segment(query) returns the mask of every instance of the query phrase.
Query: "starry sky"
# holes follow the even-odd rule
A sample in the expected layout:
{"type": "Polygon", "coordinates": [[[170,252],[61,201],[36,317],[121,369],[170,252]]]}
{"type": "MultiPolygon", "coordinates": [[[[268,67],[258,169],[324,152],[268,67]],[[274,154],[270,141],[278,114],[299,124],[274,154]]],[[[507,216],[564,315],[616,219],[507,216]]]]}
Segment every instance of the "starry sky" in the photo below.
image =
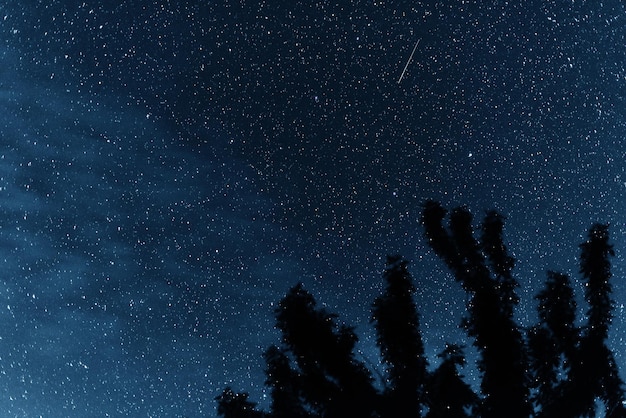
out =
{"type": "Polygon", "coordinates": [[[265,405],[262,351],[279,338],[272,325],[274,304],[299,280],[325,306],[358,329],[360,358],[380,368],[369,320],[369,306],[381,290],[385,255],[401,253],[411,261],[427,354],[433,361],[446,342],[467,342],[457,327],[464,309],[464,296],[450,274],[426,247],[419,223],[420,205],[431,197],[450,207],[465,205],[479,217],[492,207],[507,215],[506,242],[516,259],[523,303],[517,313],[522,325],[534,321],[534,296],[550,268],[577,276],[578,245],[593,222],[609,222],[618,257],[614,258],[616,312],[610,341],[625,374],[624,339],[626,332],[625,234],[626,150],[626,11],[620,1],[350,1],[106,1],[6,1],[0,12],[0,412],[14,417],[214,417],[214,398],[227,384],[265,405]]]}

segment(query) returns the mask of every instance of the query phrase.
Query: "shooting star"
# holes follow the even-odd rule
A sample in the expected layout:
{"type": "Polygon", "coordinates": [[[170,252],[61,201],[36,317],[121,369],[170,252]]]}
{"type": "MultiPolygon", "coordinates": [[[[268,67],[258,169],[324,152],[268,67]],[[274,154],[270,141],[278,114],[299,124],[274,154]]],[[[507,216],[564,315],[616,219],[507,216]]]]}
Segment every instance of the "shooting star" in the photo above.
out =
{"type": "Polygon", "coordinates": [[[409,59],[408,59],[404,68],[397,82],[399,84],[402,80],[412,59],[417,48],[421,40],[421,37],[416,43],[410,55],[409,59]]]}

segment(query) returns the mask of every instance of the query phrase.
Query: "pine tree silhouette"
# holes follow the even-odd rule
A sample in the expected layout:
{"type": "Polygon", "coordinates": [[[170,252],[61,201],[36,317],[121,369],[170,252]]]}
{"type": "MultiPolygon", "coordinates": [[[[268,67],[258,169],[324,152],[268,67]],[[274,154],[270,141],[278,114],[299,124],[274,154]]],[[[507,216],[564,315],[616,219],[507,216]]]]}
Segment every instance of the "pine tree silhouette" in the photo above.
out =
{"type": "Polygon", "coordinates": [[[224,389],[221,395],[215,398],[218,403],[217,410],[218,416],[226,418],[266,418],[265,414],[256,410],[256,403],[248,401],[249,394],[245,393],[236,393],[229,387],[224,389]]]}
{"type": "Polygon", "coordinates": [[[462,348],[454,344],[446,344],[446,348],[437,356],[442,358],[442,362],[429,378],[428,386],[429,388],[429,410],[425,418],[471,418],[476,411],[479,399],[468,384],[463,381],[463,376],[459,374],[458,367],[465,366],[465,360],[462,348]]]}
{"type": "Polygon", "coordinates": [[[612,289],[609,281],[612,275],[611,270],[611,264],[609,258],[615,255],[612,245],[608,243],[609,238],[608,225],[595,224],[590,230],[587,241],[580,245],[581,250],[580,271],[585,281],[585,297],[589,305],[587,313],[589,319],[585,332],[585,337],[594,340],[598,346],[605,341],[608,335],[608,331],[612,318],[612,308],[613,302],[610,296],[612,289]]]}
{"type": "Polygon", "coordinates": [[[426,402],[425,383],[427,376],[427,364],[424,354],[424,349],[419,327],[419,317],[413,297],[415,290],[410,273],[407,268],[408,262],[400,256],[387,256],[387,267],[383,275],[386,282],[386,287],[382,295],[373,302],[372,322],[374,322],[377,335],[377,343],[381,351],[383,361],[386,366],[388,377],[390,384],[384,395],[383,415],[400,418],[416,418],[420,416],[422,407],[426,402]]]}
{"type": "Polygon", "coordinates": [[[313,296],[304,289],[302,284],[297,284],[280,302],[276,310],[277,326],[282,332],[284,349],[292,354],[300,373],[300,383],[302,396],[310,407],[325,418],[341,418],[349,416],[357,418],[372,417],[378,402],[378,395],[372,384],[372,378],[368,369],[360,362],[355,359],[353,352],[357,338],[352,328],[345,326],[337,327],[335,321],[336,315],[331,315],[323,309],[317,309],[313,296]]]}
{"type": "Polygon", "coordinates": [[[451,212],[447,229],[443,224],[447,212],[440,204],[430,201],[423,206],[422,219],[429,245],[453,272],[456,279],[468,294],[467,314],[462,323],[479,354],[477,365],[481,373],[481,397],[474,394],[458,371],[465,361],[459,346],[449,345],[440,355],[442,362],[433,372],[429,372],[419,327],[419,317],[413,297],[415,290],[406,260],[399,256],[388,257],[384,274],[385,290],[373,301],[371,321],[375,327],[387,382],[381,394],[374,386],[370,371],[353,355],[357,338],[352,327],[337,324],[336,316],[317,306],[314,297],[299,284],[291,289],[276,307],[276,325],[282,334],[282,344],[266,350],[266,385],[271,389],[271,407],[268,413],[258,411],[245,393],[236,393],[227,387],[218,398],[218,416],[228,418],[418,418],[425,412],[426,418],[454,417],[507,418],[577,418],[595,416],[597,400],[602,401],[605,417],[626,418],[623,387],[614,356],[606,345],[613,312],[610,257],[614,255],[606,225],[594,224],[581,247],[580,270],[585,286],[585,298],[588,304],[587,321],[580,329],[576,325],[576,303],[569,276],[549,271],[545,287],[537,296],[539,323],[528,330],[527,339],[522,338],[521,328],[514,320],[518,284],[512,274],[514,260],[508,253],[502,237],[504,218],[496,212],[488,212],[480,227],[480,240],[475,239],[471,214],[462,207],[451,212]]]}
{"type": "Polygon", "coordinates": [[[450,214],[449,233],[442,224],[447,212],[438,202],[427,201],[422,211],[422,220],[429,245],[454,273],[455,277],[469,294],[468,315],[463,323],[480,354],[478,366],[482,374],[481,390],[484,396],[480,413],[483,418],[521,418],[530,416],[531,406],[529,399],[528,361],[524,342],[519,328],[512,318],[513,309],[518,301],[515,291],[517,283],[510,273],[515,262],[507,253],[502,237],[503,218],[495,212],[488,213],[482,225],[482,234],[480,244],[474,237],[471,214],[464,208],[457,208],[450,214]]]}
{"type": "Polygon", "coordinates": [[[540,292],[536,298],[539,302],[538,309],[540,323],[529,330],[528,342],[535,393],[533,397],[537,418],[562,417],[560,404],[561,388],[571,380],[571,372],[573,363],[577,360],[577,351],[579,343],[579,329],[575,326],[576,304],[574,297],[574,293],[567,275],[549,271],[545,289],[540,292]]]}
{"type": "Polygon", "coordinates": [[[271,407],[270,416],[273,418],[313,418],[313,415],[308,412],[304,405],[301,394],[301,384],[298,373],[292,368],[288,356],[279,348],[275,346],[271,346],[265,353],[265,359],[267,364],[266,371],[266,385],[271,388],[271,407]]]}
{"type": "Polygon", "coordinates": [[[612,319],[611,285],[609,281],[612,275],[610,257],[614,255],[613,247],[609,242],[608,225],[595,224],[589,231],[588,238],[581,246],[580,271],[583,277],[585,286],[585,298],[589,306],[587,313],[588,320],[583,330],[578,350],[573,362],[570,381],[563,385],[564,394],[560,408],[563,417],[593,417],[596,412],[595,400],[600,399],[604,404],[606,417],[626,417],[626,411],[624,404],[623,383],[619,375],[613,353],[607,348],[608,329],[612,319]]]}
{"type": "Polygon", "coordinates": [[[500,309],[502,313],[507,319],[512,320],[514,308],[519,302],[519,298],[516,293],[516,290],[519,286],[518,282],[512,277],[512,272],[515,262],[514,258],[508,255],[506,248],[503,242],[503,238],[504,217],[495,211],[489,211],[485,217],[481,227],[481,248],[486,256],[490,264],[497,293],[500,299],[500,309]]]}

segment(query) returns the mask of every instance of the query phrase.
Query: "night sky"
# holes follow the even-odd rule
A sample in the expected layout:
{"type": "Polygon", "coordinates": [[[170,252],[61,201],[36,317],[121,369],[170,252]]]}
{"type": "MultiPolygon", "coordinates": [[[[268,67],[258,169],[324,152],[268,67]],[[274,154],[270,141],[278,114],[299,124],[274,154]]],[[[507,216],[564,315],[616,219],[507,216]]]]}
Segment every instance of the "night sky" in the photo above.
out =
{"type": "Polygon", "coordinates": [[[4,1],[0,9],[0,415],[20,417],[215,417],[215,398],[226,385],[250,392],[252,399],[266,406],[262,352],[279,338],[272,325],[274,304],[299,280],[322,304],[358,329],[360,357],[373,367],[380,367],[369,319],[371,303],[381,290],[385,255],[400,253],[411,261],[427,354],[433,364],[445,341],[468,343],[458,327],[466,299],[458,284],[425,245],[419,221],[422,202],[431,197],[449,208],[466,204],[479,218],[490,208],[506,215],[505,239],[516,260],[523,302],[517,314],[524,326],[534,321],[534,296],[550,268],[578,276],[578,245],[594,222],[609,222],[618,257],[614,258],[615,317],[610,340],[625,379],[626,284],[626,11],[620,1],[342,1],[219,1],[4,1]],[[416,52],[401,75],[417,42],[416,52]]]}

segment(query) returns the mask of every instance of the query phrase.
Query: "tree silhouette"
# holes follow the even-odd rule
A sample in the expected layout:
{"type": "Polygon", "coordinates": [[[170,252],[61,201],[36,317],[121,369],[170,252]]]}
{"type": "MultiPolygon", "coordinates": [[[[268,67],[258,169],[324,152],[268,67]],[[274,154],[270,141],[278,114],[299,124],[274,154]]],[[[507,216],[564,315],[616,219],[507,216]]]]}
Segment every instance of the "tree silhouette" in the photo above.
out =
{"type": "Polygon", "coordinates": [[[227,418],[264,418],[265,414],[256,410],[256,403],[248,401],[249,394],[245,393],[234,393],[231,388],[227,386],[219,397],[215,397],[218,403],[217,410],[218,415],[227,418]]]}
{"type": "Polygon", "coordinates": [[[423,208],[422,219],[428,244],[453,272],[455,278],[469,295],[466,315],[462,323],[478,353],[477,365],[480,372],[480,396],[474,393],[458,370],[466,363],[460,346],[450,344],[440,353],[441,364],[430,372],[419,327],[419,317],[414,298],[415,289],[406,260],[399,256],[389,256],[384,274],[385,289],[373,302],[371,321],[375,328],[385,375],[383,388],[376,389],[369,369],[353,355],[357,338],[353,328],[339,323],[336,316],[317,306],[314,297],[300,284],[293,287],[279,303],[275,311],[277,327],[282,335],[281,344],[265,351],[266,384],[270,389],[272,403],[268,412],[258,411],[245,393],[236,393],[227,387],[218,398],[218,416],[228,418],[418,418],[469,417],[492,418],[577,418],[594,416],[599,400],[603,405],[604,416],[611,418],[626,418],[623,387],[615,359],[606,342],[613,312],[610,257],[614,255],[606,225],[594,224],[581,247],[580,272],[585,286],[586,322],[580,327],[576,326],[577,307],[570,277],[549,270],[544,289],[537,294],[538,323],[527,330],[526,339],[513,315],[519,300],[516,290],[519,285],[512,273],[514,259],[508,254],[503,238],[504,217],[495,212],[488,212],[479,228],[480,239],[475,238],[471,214],[464,208],[457,208],[450,213],[448,226],[443,226],[447,211],[438,203],[429,200],[423,208]]]}
{"type": "Polygon", "coordinates": [[[579,338],[579,329],[574,325],[576,308],[573,290],[568,276],[560,273],[549,271],[545,287],[535,298],[539,301],[538,310],[540,322],[529,330],[528,337],[528,345],[533,381],[534,394],[533,399],[538,418],[558,417],[562,416],[561,401],[562,388],[571,378],[572,366],[576,360],[579,338]]]}
{"type": "Polygon", "coordinates": [[[479,399],[468,384],[463,381],[463,377],[459,372],[458,367],[465,365],[465,360],[462,348],[454,344],[447,345],[445,349],[438,355],[442,360],[442,362],[429,378],[429,410],[425,418],[470,418],[476,409],[479,399]]]}
{"type": "Polygon", "coordinates": [[[271,346],[265,353],[265,359],[267,364],[266,373],[266,385],[271,388],[271,407],[270,416],[274,418],[309,418],[314,417],[306,409],[301,396],[301,382],[299,381],[298,374],[291,366],[288,356],[279,348],[275,346],[271,346]]]}
{"type": "Polygon", "coordinates": [[[595,224],[589,232],[587,241],[580,245],[581,253],[580,271],[585,279],[585,298],[589,304],[588,315],[588,324],[585,330],[585,337],[592,339],[598,345],[604,342],[608,335],[608,328],[612,319],[612,301],[610,297],[611,287],[609,280],[611,276],[611,264],[609,258],[615,255],[612,245],[608,243],[609,238],[608,225],[595,224]]]}
{"type": "Polygon", "coordinates": [[[384,395],[384,413],[388,416],[412,418],[419,417],[426,399],[425,388],[425,382],[427,375],[427,364],[424,354],[424,349],[419,327],[419,317],[413,297],[415,290],[410,273],[407,268],[408,262],[400,256],[388,256],[386,269],[383,276],[386,283],[386,290],[374,301],[372,318],[377,334],[377,343],[381,351],[382,359],[386,367],[390,384],[384,395]]]}
{"type": "Polygon", "coordinates": [[[579,345],[572,363],[571,378],[562,385],[563,395],[559,408],[562,417],[591,417],[595,415],[596,399],[600,399],[604,404],[606,417],[626,417],[624,405],[623,383],[619,375],[614,357],[606,344],[608,332],[612,317],[611,285],[609,281],[612,275],[610,257],[614,255],[613,247],[609,242],[608,225],[596,224],[589,231],[587,241],[581,244],[580,270],[585,284],[585,298],[589,306],[587,313],[588,321],[582,331],[579,345]]]}
{"type": "Polygon", "coordinates": [[[305,290],[299,283],[281,300],[276,310],[277,326],[281,331],[284,348],[293,355],[299,372],[298,385],[301,389],[302,396],[308,405],[316,412],[325,417],[332,418],[340,418],[348,416],[359,417],[369,417],[373,415],[378,399],[377,393],[373,386],[370,372],[363,364],[355,359],[353,352],[357,338],[352,328],[345,326],[338,327],[335,321],[336,315],[329,314],[323,309],[316,308],[316,303],[312,295],[305,290]]]}
{"type": "Polygon", "coordinates": [[[428,201],[423,207],[422,220],[429,245],[454,273],[455,277],[469,294],[468,313],[464,324],[480,355],[478,366],[482,374],[481,389],[484,396],[480,412],[483,418],[528,417],[531,411],[531,405],[529,400],[528,361],[524,343],[520,329],[512,318],[513,310],[518,301],[515,289],[518,285],[511,272],[515,261],[508,255],[502,239],[503,217],[495,212],[488,213],[481,227],[482,233],[480,243],[474,237],[471,214],[464,208],[457,208],[450,213],[449,233],[442,224],[447,212],[438,202],[428,201]]]}
{"type": "Polygon", "coordinates": [[[609,241],[608,225],[596,224],[589,231],[587,241],[580,245],[581,251],[580,271],[585,281],[585,297],[589,305],[587,315],[589,319],[582,337],[579,364],[582,369],[579,373],[591,379],[591,385],[595,390],[595,396],[599,397],[605,405],[605,413],[607,417],[626,417],[626,411],[624,405],[623,382],[619,376],[614,356],[607,346],[608,330],[612,320],[613,302],[611,298],[612,287],[610,283],[611,269],[610,257],[615,255],[613,248],[609,241]]]}

